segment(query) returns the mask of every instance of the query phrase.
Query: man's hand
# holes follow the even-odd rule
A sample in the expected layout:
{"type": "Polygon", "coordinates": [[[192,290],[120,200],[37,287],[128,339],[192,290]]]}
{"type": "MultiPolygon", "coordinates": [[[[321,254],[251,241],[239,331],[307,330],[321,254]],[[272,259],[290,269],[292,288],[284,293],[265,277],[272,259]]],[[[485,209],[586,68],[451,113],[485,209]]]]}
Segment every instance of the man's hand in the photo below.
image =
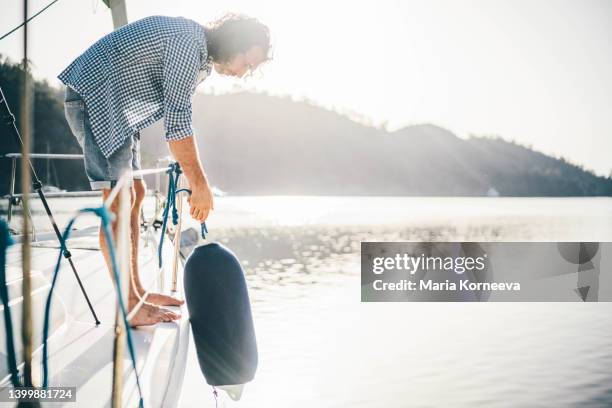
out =
{"type": "Polygon", "coordinates": [[[190,205],[190,213],[192,217],[200,222],[205,221],[208,216],[210,210],[214,209],[213,196],[205,174],[200,161],[198,151],[195,142],[194,137],[192,136],[182,139],[168,142],[170,150],[174,157],[178,162],[187,178],[192,193],[188,201],[190,205]]]}
{"type": "Polygon", "coordinates": [[[214,209],[213,195],[207,182],[203,185],[190,185],[192,193],[189,197],[188,200],[190,207],[190,216],[201,223],[207,219],[210,210],[214,209]]]}

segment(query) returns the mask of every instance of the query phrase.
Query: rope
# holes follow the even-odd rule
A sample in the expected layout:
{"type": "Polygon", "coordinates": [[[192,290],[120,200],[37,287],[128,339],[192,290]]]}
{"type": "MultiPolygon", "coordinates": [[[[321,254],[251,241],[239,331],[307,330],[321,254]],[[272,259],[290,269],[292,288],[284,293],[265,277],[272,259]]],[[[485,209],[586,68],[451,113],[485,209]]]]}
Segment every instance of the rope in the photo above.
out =
{"type": "MultiPolygon", "coordinates": [[[[163,263],[162,252],[164,237],[166,233],[168,218],[170,212],[172,212],[172,221],[175,226],[178,224],[179,215],[176,205],[176,198],[180,192],[185,192],[191,195],[191,190],[185,188],[177,190],[178,180],[182,172],[179,164],[176,162],[170,164],[166,172],[168,175],[168,186],[166,202],[162,217],[162,223],[160,240],[158,250],[158,267],[162,269],[163,263]]],[[[206,240],[206,234],[208,234],[208,230],[205,222],[201,222],[201,237],[206,240]]]]}
{"type": "Polygon", "coordinates": [[[178,212],[176,208],[176,186],[178,183],[178,179],[182,172],[178,163],[171,163],[166,172],[168,175],[168,187],[166,201],[166,205],[162,217],[162,221],[161,234],[158,249],[158,267],[161,268],[163,264],[162,252],[164,237],[166,233],[168,217],[171,207],[172,209],[173,223],[175,226],[178,222],[178,212]]]}
{"type": "Polygon", "coordinates": [[[53,1],[43,8],[38,12],[24,22],[8,32],[1,37],[0,36],[0,40],[1,40],[5,38],[29,22],[47,9],[59,0],[53,0],[53,1]]]}
{"type": "Polygon", "coordinates": [[[47,388],[49,383],[48,362],[48,336],[50,320],[51,302],[53,293],[58,277],[63,250],[65,250],[65,243],[68,239],[73,226],[79,216],[86,213],[92,213],[100,218],[102,222],[102,229],[109,248],[109,253],[111,261],[111,268],[115,279],[117,296],[119,306],[126,330],[127,342],[133,368],[136,378],[136,382],[139,394],[139,407],[143,408],[144,406],[142,390],[137,369],[135,349],[134,349],[131,331],[127,317],[126,309],[123,299],[121,287],[121,283],[119,279],[119,268],[117,262],[113,239],[110,226],[112,213],[110,213],[106,207],[101,207],[81,209],[77,215],[71,218],[64,231],[59,256],[53,274],[50,291],[46,301],[43,332],[43,388],[47,388]]]}
{"type": "Polygon", "coordinates": [[[13,333],[13,327],[9,302],[8,290],[6,284],[6,271],[5,267],[6,261],[6,249],[13,243],[9,233],[8,227],[4,220],[0,220],[0,295],[4,308],[4,314],[7,354],[7,364],[10,374],[11,382],[14,387],[21,387],[19,376],[19,372],[17,367],[13,333]]]}
{"type": "MultiPolygon", "coordinates": [[[[201,226],[201,235],[202,239],[206,239],[206,234],[208,234],[207,226],[205,221],[200,224],[201,226]]],[[[191,190],[184,188],[185,189],[180,189],[175,191],[175,195],[179,196],[178,195],[179,193],[184,192],[188,193],[190,195],[192,194],[191,190]]],[[[175,226],[178,223],[176,222],[173,217],[173,222],[175,226]]]]}

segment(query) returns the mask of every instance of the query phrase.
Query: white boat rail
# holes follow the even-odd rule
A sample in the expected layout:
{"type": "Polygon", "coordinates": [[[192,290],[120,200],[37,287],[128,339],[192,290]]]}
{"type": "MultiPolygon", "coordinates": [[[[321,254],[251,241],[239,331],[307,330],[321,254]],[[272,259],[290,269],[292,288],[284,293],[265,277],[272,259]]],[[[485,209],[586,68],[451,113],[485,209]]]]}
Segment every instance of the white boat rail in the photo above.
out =
{"type": "MultiPolygon", "coordinates": [[[[0,158],[11,159],[11,175],[8,194],[3,195],[1,198],[7,200],[7,221],[10,227],[14,212],[14,207],[20,205],[22,199],[26,196],[30,199],[40,199],[39,195],[33,192],[23,193],[15,193],[16,179],[17,161],[23,157],[22,153],[8,153],[4,154],[0,154],[0,158]]],[[[157,169],[147,169],[136,172],[132,174],[147,175],[156,174],[155,183],[155,189],[152,194],[156,197],[156,209],[161,200],[161,182],[160,175],[166,171],[168,167],[160,168],[162,164],[168,165],[173,160],[169,157],[157,160],[157,169]]],[[[80,191],[50,191],[43,188],[44,194],[47,198],[72,198],[95,197],[100,196],[100,192],[88,190],[80,191]]],[[[33,153],[28,156],[32,159],[65,160],[83,160],[83,154],[61,154],[39,153],[33,153]]],[[[30,225],[31,229],[32,240],[37,241],[38,239],[32,216],[31,210],[28,208],[27,215],[31,221],[30,225]]],[[[157,229],[160,225],[154,225],[157,229]]]]}
{"type": "MultiPolygon", "coordinates": [[[[30,159],[65,159],[69,160],[78,159],[83,159],[84,156],[81,154],[62,154],[40,153],[30,153],[29,156],[30,159]]],[[[22,153],[7,153],[1,156],[5,158],[15,159],[15,160],[20,158],[23,156],[22,153]]]]}
{"type": "MultiPolygon", "coordinates": [[[[9,193],[1,197],[8,200],[7,213],[7,221],[10,227],[13,214],[13,207],[19,204],[24,197],[31,198],[38,198],[39,196],[35,193],[15,193],[17,162],[24,154],[17,152],[1,154],[0,158],[11,159],[11,176],[9,184],[9,193]]],[[[30,153],[27,159],[72,160],[83,159],[83,155],[77,154],[62,154],[40,153],[30,153]]],[[[90,191],[69,192],[60,191],[56,192],[45,192],[46,197],[85,197],[98,195],[98,193],[90,191]]],[[[36,241],[36,232],[30,210],[28,207],[27,214],[31,221],[31,232],[33,241],[36,241]]]]}

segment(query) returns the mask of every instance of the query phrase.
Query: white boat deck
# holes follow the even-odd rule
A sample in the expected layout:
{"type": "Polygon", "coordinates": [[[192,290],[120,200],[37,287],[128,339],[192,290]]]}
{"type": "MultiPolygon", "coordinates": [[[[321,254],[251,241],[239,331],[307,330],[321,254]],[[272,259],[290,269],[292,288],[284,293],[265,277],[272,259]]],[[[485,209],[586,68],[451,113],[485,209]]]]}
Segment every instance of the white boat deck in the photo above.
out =
{"type": "MultiPolygon", "coordinates": [[[[50,386],[71,386],[77,388],[77,406],[98,407],[110,406],[114,325],[116,298],[113,286],[97,243],[97,228],[88,228],[78,233],[76,238],[70,239],[68,246],[74,263],[101,323],[97,327],[67,260],[63,260],[53,300],[52,325],[50,331],[49,352],[50,386]]],[[[146,407],[172,407],[177,405],[185,369],[189,337],[189,325],[187,308],[184,304],[181,308],[171,308],[182,313],[181,321],[134,329],[132,333],[146,407]]],[[[34,243],[32,248],[33,306],[33,317],[35,349],[34,379],[41,378],[42,368],[40,358],[42,353],[41,340],[45,303],[54,267],[59,252],[57,240],[51,240],[34,243]]],[[[18,244],[9,248],[7,255],[7,273],[17,353],[21,356],[20,334],[21,312],[21,248],[18,244]]],[[[156,282],[156,291],[170,294],[173,252],[171,242],[165,238],[164,251],[165,278],[162,286],[155,278],[157,270],[157,258],[150,246],[145,248],[141,239],[140,261],[141,278],[146,288],[152,282],[156,282]]],[[[123,405],[132,407],[138,405],[138,393],[127,346],[123,357],[124,381],[123,405]]],[[[6,343],[3,329],[0,338],[0,373],[3,379],[2,385],[9,384],[6,363],[6,343]]],[[[175,295],[183,299],[182,265],[179,261],[179,279],[175,295]]],[[[44,404],[49,407],[61,404],[44,404]]],[[[73,402],[64,405],[74,407],[73,402]]]]}

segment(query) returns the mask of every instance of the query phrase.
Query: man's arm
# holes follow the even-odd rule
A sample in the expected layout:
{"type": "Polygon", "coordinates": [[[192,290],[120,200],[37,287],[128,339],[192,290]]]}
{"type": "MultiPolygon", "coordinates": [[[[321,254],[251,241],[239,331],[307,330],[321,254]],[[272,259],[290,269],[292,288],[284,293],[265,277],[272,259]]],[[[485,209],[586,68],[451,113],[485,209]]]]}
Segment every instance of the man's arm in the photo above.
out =
{"type": "Polygon", "coordinates": [[[201,164],[193,135],[192,118],[192,96],[195,89],[200,63],[199,44],[193,36],[186,34],[172,37],[164,44],[163,74],[164,118],[166,137],[171,152],[180,165],[189,182],[192,193],[189,199],[190,213],[193,218],[201,222],[207,218],[209,212],[213,207],[213,198],[203,169],[201,164]]]}
{"type": "Polygon", "coordinates": [[[194,137],[192,136],[179,140],[169,140],[168,142],[171,153],[178,162],[188,181],[192,193],[188,200],[190,207],[190,215],[195,219],[202,222],[207,218],[210,210],[214,209],[213,196],[200,160],[194,137]]]}

